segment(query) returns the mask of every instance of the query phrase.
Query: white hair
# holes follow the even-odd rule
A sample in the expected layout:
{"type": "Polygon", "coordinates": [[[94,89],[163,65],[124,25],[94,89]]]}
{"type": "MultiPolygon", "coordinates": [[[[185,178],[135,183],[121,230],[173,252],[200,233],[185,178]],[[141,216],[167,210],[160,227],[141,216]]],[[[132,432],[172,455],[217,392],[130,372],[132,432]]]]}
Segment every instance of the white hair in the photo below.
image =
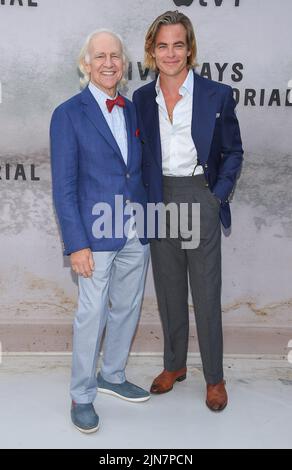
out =
{"type": "Polygon", "coordinates": [[[118,34],[111,31],[107,29],[99,29],[89,34],[80,52],[78,59],[78,69],[80,73],[80,84],[82,88],[86,87],[90,80],[90,76],[87,72],[84,65],[90,62],[89,50],[89,46],[92,39],[97,35],[101,33],[106,33],[110,34],[119,41],[122,50],[123,68],[123,76],[118,86],[123,87],[127,82],[126,76],[128,69],[129,61],[125,46],[122,37],[118,34]]]}

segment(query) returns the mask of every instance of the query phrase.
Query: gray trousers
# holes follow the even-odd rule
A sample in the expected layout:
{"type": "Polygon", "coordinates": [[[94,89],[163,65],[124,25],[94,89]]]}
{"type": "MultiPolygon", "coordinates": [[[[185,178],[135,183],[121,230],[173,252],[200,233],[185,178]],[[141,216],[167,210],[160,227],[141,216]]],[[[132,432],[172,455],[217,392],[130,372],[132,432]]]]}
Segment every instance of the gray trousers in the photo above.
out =
{"type": "Polygon", "coordinates": [[[169,371],[177,370],[186,366],[188,346],[189,328],[188,285],[188,273],[194,307],[198,338],[203,367],[204,376],[207,383],[214,384],[220,382],[223,378],[223,348],[221,306],[221,226],[219,216],[220,205],[207,186],[204,175],[198,175],[191,177],[163,177],[164,203],[200,203],[200,245],[194,249],[181,249],[181,238],[163,238],[151,241],[151,255],[154,281],[164,336],[164,367],[169,371]]]}

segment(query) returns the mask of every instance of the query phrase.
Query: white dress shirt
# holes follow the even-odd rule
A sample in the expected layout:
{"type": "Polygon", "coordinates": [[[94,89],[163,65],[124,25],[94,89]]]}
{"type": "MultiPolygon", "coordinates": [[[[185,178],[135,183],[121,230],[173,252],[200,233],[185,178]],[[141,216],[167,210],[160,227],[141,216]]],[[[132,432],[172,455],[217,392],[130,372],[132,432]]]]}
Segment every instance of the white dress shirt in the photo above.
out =
{"type": "Polygon", "coordinates": [[[117,105],[114,106],[111,113],[107,110],[106,101],[108,99],[114,99],[105,93],[91,82],[90,82],[88,87],[90,91],[96,100],[116,141],[121,151],[124,160],[127,165],[128,149],[127,136],[127,132],[123,108],[117,105]]]}
{"type": "Polygon", "coordinates": [[[197,166],[197,151],[192,136],[191,129],[193,106],[193,92],[194,82],[193,71],[190,70],[183,84],[179,89],[179,93],[182,97],[175,106],[173,112],[173,118],[172,123],[169,118],[163,93],[160,87],[160,77],[158,77],[156,84],[156,91],[157,95],[156,99],[159,109],[159,121],[161,141],[162,159],[162,167],[163,175],[168,176],[188,176],[202,174],[203,170],[201,166],[197,166]],[[195,167],[195,172],[193,173],[195,167]]]}

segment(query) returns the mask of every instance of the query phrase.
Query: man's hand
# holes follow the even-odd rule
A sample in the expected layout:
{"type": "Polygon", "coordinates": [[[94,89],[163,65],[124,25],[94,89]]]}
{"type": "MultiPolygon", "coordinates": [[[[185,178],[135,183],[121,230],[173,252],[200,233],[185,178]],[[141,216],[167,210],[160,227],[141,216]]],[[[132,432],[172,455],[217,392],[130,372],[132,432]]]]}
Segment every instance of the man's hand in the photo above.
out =
{"type": "Polygon", "coordinates": [[[72,253],[70,256],[71,265],[74,272],[86,278],[91,277],[94,270],[94,261],[91,249],[90,248],[86,248],[72,253]]]}

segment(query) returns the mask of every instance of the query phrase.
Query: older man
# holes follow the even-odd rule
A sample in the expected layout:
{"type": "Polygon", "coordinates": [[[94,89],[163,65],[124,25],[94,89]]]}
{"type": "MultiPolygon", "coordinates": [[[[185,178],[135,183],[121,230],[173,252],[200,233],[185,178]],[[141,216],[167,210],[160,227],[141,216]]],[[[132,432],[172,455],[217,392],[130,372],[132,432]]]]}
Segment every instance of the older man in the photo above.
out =
{"type": "Polygon", "coordinates": [[[189,277],[196,317],[197,329],[204,374],[207,385],[206,405],[213,411],[221,411],[227,406],[227,396],[223,374],[223,347],[221,313],[221,222],[227,229],[231,222],[229,202],[241,165],[243,152],[238,122],[234,111],[235,105],[231,87],[205,79],[193,72],[196,62],[196,39],[190,19],[179,11],[168,11],[156,18],[146,34],[145,50],[146,66],[159,73],[158,79],[135,91],[134,101],[137,106],[141,137],[144,144],[144,181],[148,188],[149,201],[156,203],[160,202],[176,204],[179,211],[180,203],[200,203],[200,245],[193,249],[182,249],[181,240],[169,237],[151,242],[151,252],[154,278],[164,335],[164,370],[153,382],[150,392],[161,394],[171,390],[175,382],[181,382],[186,378],[189,322],[188,295],[188,281],[189,277]]]}
{"type": "Polygon", "coordinates": [[[96,431],[99,426],[99,419],[92,404],[98,390],[132,402],[141,402],[149,399],[149,393],[126,380],[125,369],[131,343],[138,321],[149,254],[149,246],[146,238],[138,238],[137,233],[129,227],[133,222],[133,213],[130,208],[131,202],[146,205],[146,196],[141,177],[141,151],[133,103],[117,93],[117,86],[122,80],[127,64],[121,37],[111,32],[103,30],[89,35],[81,52],[79,66],[82,76],[82,83],[87,85],[83,91],[59,106],[53,113],[51,124],[51,154],[54,203],[62,231],[64,254],[70,256],[72,268],[78,275],[79,295],[74,324],[71,394],[72,399],[71,416],[73,424],[81,431],[88,433],[96,431]],[[101,371],[96,378],[97,359],[104,328],[105,334],[101,371]],[[116,195],[122,200],[122,213],[116,210],[116,195]],[[101,229],[103,225],[112,226],[112,234],[101,229]],[[102,217],[101,223],[95,215],[102,217]]]}

